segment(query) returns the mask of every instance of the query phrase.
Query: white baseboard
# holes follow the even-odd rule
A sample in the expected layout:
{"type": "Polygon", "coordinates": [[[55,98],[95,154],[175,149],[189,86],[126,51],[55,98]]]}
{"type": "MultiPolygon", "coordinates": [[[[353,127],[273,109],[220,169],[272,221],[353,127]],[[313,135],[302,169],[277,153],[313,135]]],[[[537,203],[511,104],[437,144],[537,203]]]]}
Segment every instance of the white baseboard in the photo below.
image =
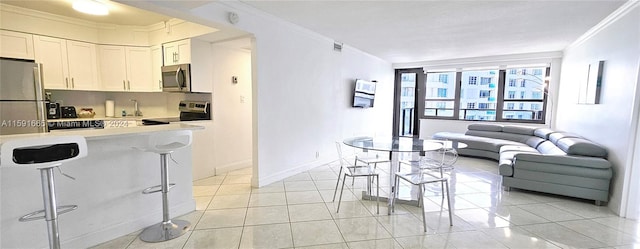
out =
{"type": "Polygon", "coordinates": [[[336,159],[328,158],[320,158],[320,159],[304,164],[294,168],[292,168],[275,173],[264,177],[260,177],[258,180],[258,187],[262,187],[278,181],[282,180],[286,178],[303,172],[314,168],[323,165],[333,162],[336,159]]]}
{"type": "MultiPolygon", "coordinates": [[[[143,216],[136,217],[137,219],[107,227],[101,230],[82,235],[62,242],[61,248],[87,248],[93,246],[127,235],[145,228],[161,221],[162,214],[162,210],[158,209],[150,212],[143,216]]],[[[194,198],[191,201],[172,206],[170,207],[171,213],[171,217],[177,217],[194,211],[196,206],[194,198]]]]}
{"type": "Polygon", "coordinates": [[[216,167],[215,170],[215,175],[223,174],[232,171],[249,167],[252,167],[252,160],[242,160],[244,161],[240,161],[216,167]]]}

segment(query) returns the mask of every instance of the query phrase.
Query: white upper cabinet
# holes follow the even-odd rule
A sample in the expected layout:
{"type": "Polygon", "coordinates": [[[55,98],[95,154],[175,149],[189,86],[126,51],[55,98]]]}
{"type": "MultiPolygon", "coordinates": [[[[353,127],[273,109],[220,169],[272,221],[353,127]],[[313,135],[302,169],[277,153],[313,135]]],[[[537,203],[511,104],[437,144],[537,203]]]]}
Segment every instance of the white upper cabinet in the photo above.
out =
{"type": "Polygon", "coordinates": [[[43,82],[46,89],[90,90],[98,90],[99,86],[96,57],[96,48],[94,44],[84,42],[70,41],[62,39],[43,36],[34,35],[34,53],[36,62],[42,64],[43,82]]]}
{"type": "Polygon", "coordinates": [[[101,89],[108,91],[134,91],[147,92],[154,91],[154,86],[151,75],[151,60],[150,49],[145,47],[132,47],[105,45],[98,45],[100,68],[100,72],[102,85],[101,89]]]}
{"type": "Polygon", "coordinates": [[[164,66],[175,65],[180,64],[191,63],[191,39],[186,39],[182,40],[163,44],[164,54],[164,66]]]}
{"type": "Polygon", "coordinates": [[[34,54],[33,39],[33,35],[24,33],[10,31],[0,30],[0,57],[14,58],[21,59],[28,59],[32,60],[35,59],[34,54]]]}
{"type": "Polygon", "coordinates": [[[126,82],[127,76],[127,69],[125,63],[125,48],[122,46],[98,45],[99,62],[102,90],[111,91],[127,91],[127,86],[126,82]]]}
{"type": "Polygon", "coordinates": [[[152,78],[152,72],[151,53],[149,47],[126,47],[127,80],[128,86],[130,91],[135,91],[146,92],[153,91],[156,86],[152,78]]]}
{"type": "Polygon", "coordinates": [[[69,75],[71,79],[71,89],[78,90],[99,90],[100,86],[98,78],[96,47],[96,45],[91,43],[82,42],[67,40],[67,51],[69,67],[69,75]]]}
{"type": "Polygon", "coordinates": [[[35,61],[42,64],[41,71],[43,75],[43,84],[46,89],[71,89],[69,78],[68,60],[67,53],[66,40],[62,39],[43,36],[34,35],[34,39],[35,61]]]}
{"type": "Polygon", "coordinates": [[[163,64],[163,53],[162,46],[158,45],[156,46],[151,47],[151,65],[152,81],[154,85],[153,87],[153,91],[162,91],[162,75],[161,71],[163,64]]]}
{"type": "Polygon", "coordinates": [[[191,92],[211,93],[213,89],[212,82],[212,77],[211,73],[212,69],[212,51],[211,44],[208,42],[195,39],[187,39],[163,44],[164,60],[164,66],[189,63],[191,64],[191,92]]]}

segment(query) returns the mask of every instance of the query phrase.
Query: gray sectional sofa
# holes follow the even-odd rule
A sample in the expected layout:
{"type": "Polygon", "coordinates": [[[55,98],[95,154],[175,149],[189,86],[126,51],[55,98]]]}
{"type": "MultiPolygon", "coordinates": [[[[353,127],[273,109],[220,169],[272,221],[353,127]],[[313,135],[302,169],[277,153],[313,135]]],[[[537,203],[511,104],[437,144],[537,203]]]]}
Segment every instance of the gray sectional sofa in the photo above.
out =
{"type": "Polygon", "coordinates": [[[468,147],[458,150],[458,154],[493,159],[499,161],[499,172],[503,179],[502,183],[507,191],[511,188],[516,188],[594,200],[597,206],[608,201],[610,182],[613,174],[610,162],[606,160],[607,156],[607,150],[601,146],[585,139],[578,135],[544,128],[491,124],[470,124],[466,134],[446,132],[438,132],[432,136],[436,139],[445,139],[467,143],[468,147]]]}

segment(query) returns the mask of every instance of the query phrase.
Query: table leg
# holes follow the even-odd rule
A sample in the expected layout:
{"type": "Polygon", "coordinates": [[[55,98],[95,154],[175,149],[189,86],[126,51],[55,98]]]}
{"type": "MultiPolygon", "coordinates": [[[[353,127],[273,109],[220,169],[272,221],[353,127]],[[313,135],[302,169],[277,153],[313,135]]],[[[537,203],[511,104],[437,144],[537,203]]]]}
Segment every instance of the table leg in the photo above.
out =
{"type": "Polygon", "coordinates": [[[389,177],[389,189],[388,208],[388,215],[392,214],[391,213],[392,202],[393,200],[394,194],[396,190],[395,186],[395,173],[399,171],[399,156],[400,152],[392,152],[391,155],[391,159],[389,177]]]}

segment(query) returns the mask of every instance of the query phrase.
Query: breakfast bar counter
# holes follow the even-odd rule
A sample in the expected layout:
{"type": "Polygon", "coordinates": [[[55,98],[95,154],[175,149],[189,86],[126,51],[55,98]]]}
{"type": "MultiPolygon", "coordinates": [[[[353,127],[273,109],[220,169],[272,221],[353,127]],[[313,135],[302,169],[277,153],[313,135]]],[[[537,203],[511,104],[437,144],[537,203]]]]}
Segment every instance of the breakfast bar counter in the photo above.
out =
{"type": "MultiPolygon", "coordinates": [[[[157,154],[144,152],[134,148],[143,146],[147,141],[147,134],[168,133],[185,130],[199,130],[203,127],[184,124],[167,124],[169,125],[140,126],[106,129],[78,129],[45,133],[0,136],[0,143],[20,139],[33,139],[45,137],[78,135],[87,138],[88,156],[68,163],[54,172],[58,205],[79,205],[77,210],[59,216],[59,233],[63,248],[86,248],[139,230],[156,223],[162,218],[162,207],[159,193],[147,195],[141,193],[145,188],[160,184],[159,158],[157,154]],[[76,180],[66,177],[62,173],[72,176],[76,180]]],[[[0,248],[46,248],[48,243],[44,220],[19,223],[18,218],[25,214],[43,208],[39,171],[29,167],[4,167],[0,164],[0,248]]],[[[192,147],[188,146],[173,153],[174,162],[170,160],[169,173],[170,182],[177,184],[169,193],[171,217],[182,215],[195,210],[195,203],[192,192],[192,147]]]]}

